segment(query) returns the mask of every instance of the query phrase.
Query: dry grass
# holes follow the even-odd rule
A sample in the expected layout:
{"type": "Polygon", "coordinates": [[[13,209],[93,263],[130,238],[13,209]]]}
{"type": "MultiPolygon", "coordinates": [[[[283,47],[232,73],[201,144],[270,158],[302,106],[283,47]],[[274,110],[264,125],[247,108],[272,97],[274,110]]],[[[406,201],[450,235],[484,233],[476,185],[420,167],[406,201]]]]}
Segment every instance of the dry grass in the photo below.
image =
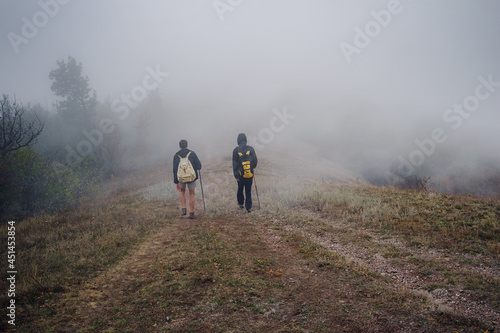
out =
{"type": "MultiPolygon", "coordinates": [[[[58,294],[69,291],[115,264],[128,255],[129,251],[145,239],[145,237],[163,224],[165,216],[171,215],[171,211],[165,201],[153,201],[147,202],[138,198],[134,192],[119,190],[111,197],[101,197],[86,203],[77,209],[52,215],[43,215],[16,223],[16,267],[19,273],[16,283],[16,294],[18,309],[18,322],[22,322],[25,318],[35,318],[56,312],[58,294]]],[[[0,246],[6,250],[6,239],[2,237],[0,246]]],[[[5,271],[1,273],[2,282],[6,280],[5,271]]],[[[1,226],[2,234],[6,235],[5,226],[1,226]]],[[[2,305],[6,300],[5,293],[2,298],[2,305]]],[[[5,328],[6,323],[2,317],[2,324],[5,328]]]]}
{"type": "Polygon", "coordinates": [[[271,188],[264,193],[268,208],[277,212],[296,211],[304,209],[321,214],[322,218],[332,218],[356,225],[370,228],[378,232],[397,234],[416,245],[423,245],[468,253],[478,253],[496,256],[500,254],[498,245],[500,241],[500,204],[499,200],[485,199],[469,196],[459,196],[401,189],[337,184],[325,182],[294,187],[285,192],[271,182],[271,188]],[[279,197],[274,193],[283,193],[279,197]]]}
{"type": "Polygon", "coordinates": [[[262,209],[246,215],[235,204],[236,186],[229,167],[219,168],[221,161],[204,163],[203,182],[207,212],[202,212],[201,187],[197,188],[197,220],[190,221],[178,218],[178,194],[170,180],[159,170],[128,181],[127,186],[117,180],[105,191],[106,195],[74,211],[18,222],[20,270],[18,289],[23,312],[19,313],[20,331],[29,332],[73,331],[252,332],[417,331],[492,331],[493,325],[486,315],[482,318],[455,310],[436,298],[436,290],[467,291],[470,302],[479,302],[498,315],[500,301],[498,293],[499,235],[500,205],[498,201],[387,188],[286,175],[278,176],[263,162],[257,176],[262,209]],[[419,289],[413,290],[380,270],[374,263],[376,259],[397,272],[409,271],[420,280],[419,289]]]}

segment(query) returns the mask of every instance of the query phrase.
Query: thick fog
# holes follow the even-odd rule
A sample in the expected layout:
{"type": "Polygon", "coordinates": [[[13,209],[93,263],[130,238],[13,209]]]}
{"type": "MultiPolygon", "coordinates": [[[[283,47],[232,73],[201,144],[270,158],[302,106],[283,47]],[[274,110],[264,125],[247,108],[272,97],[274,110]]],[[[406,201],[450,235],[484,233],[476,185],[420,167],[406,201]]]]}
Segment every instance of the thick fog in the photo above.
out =
{"type": "Polygon", "coordinates": [[[436,189],[465,193],[469,184],[474,191],[484,185],[500,191],[500,11],[500,2],[492,0],[397,1],[270,0],[135,0],[40,0],[36,1],[2,1],[0,5],[1,44],[0,93],[13,96],[22,103],[36,103],[53,112],[56,99],[50,88],[49,72],[56,67],[56,61],[73,57],[80,63],[99,102],[111,104],[113,122],[121,128],[125,144],[135,136],[134,111],[152,98],[160,104],[149,116],[151,154],[170,159],[180,139],[185,138],[201,157],[230,153],[239,132],[245,132],[258,152],[288,149],[300,154],[302,149],[332,161],[376,184],[386,184],[411,175],[430,176],[436,189]]]}

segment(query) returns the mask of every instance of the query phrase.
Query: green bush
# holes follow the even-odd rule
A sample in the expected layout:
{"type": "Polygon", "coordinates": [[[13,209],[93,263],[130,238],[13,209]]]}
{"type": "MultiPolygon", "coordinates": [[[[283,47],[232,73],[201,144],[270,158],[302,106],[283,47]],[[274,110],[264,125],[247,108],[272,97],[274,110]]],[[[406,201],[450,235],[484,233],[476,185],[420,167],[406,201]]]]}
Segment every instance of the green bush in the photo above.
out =
{"type": "Polygon", "coordinates": [[[44,157],[39,155],[33,148],[23,148],[7,156],[0,164],[0,201],[1,217],[20,218],[42,211],[54,211],[69,208],[79,204],[81,200],[96,192],[98,188],[101,177],[100,164],[97,158],[93,156],[88,157],[75,168],[54,169],[53,165],[44,157]]]}

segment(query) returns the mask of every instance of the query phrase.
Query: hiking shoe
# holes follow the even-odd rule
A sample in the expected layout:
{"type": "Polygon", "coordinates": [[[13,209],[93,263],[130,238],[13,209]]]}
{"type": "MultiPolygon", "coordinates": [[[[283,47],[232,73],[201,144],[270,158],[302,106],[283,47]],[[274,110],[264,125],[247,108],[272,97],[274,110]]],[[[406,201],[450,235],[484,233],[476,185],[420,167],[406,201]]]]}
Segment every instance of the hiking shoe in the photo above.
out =
{"type": "Polygon", "coordinates": [[[251,209],[247,209],[247,213],[249,213],[253,211],[251,209]]]}
{"type": "Polygon", "coordinates": [[[182,216],[188,215],[187,214],[187,209],[186,208],[182,208],[181,215],[182,216]]]}
{"type": "Polygon", "coordinates": [[[240,210],[241,209],[245,208],[244,205],[240,204],[239,205],[240,210]]]}
{"type": "Polygon", "coordinates": [[[195,217],[194,212],[190,212],[189,217],[189,219],[195,219],[195,217]]]}

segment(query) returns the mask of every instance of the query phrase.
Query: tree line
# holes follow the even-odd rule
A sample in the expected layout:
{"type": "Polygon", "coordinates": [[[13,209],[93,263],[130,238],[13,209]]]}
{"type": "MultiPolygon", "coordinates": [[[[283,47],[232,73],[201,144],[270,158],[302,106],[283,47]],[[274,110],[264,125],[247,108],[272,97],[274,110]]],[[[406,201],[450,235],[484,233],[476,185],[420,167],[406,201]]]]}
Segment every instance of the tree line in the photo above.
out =
{"type": "Polygon", "coordinates": [[[153,140],[150,126],[164,123],[165,115],[161,100],[156,92],[152,92],[136,109],[134,114],[124,121],[118,119],[109,100],[98,102],[95,91],[91,88],[88,77],[83,74],[83,65],[70,55],[67,59],[56,62],[56,68],[50,71],[51,89],[57,99],[53,110],[47,110],[38,104],[30,104],[24,105],[13,97],[4,94],[0,101],[0,216],[4,219],[19,219],[41,212],[67,209],[79,204],[81,200],[96,192],[102,181],[120,173],[125,169],[125,164],[132,165],[131,161],[144,161],[144,155],[150,153],[149,148],[153,140]],[[127,139],[122,136],[122,130],[135,133],[127,139]]]}

